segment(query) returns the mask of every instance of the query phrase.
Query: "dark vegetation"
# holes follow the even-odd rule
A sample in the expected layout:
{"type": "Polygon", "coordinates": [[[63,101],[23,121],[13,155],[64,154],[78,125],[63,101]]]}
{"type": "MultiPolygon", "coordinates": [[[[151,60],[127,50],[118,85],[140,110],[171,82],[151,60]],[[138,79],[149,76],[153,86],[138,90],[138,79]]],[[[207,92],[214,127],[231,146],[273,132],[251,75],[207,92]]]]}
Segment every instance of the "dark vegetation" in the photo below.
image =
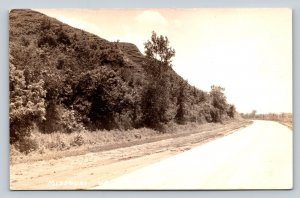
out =
{"type": "Polygon", "coordinates": [[[33,128],[37,128],[40,132],[45,133],[61,132],[70,133],[83,130],[87,131],[119,129],[124,130],[142,127],[149,127],[162,133],[166,133],[166,124],[172,122],[183,124],[190,122],[204,123],[211,122],[218,122],[235,117],[235,107],[227,103],[223,87],[213,86],[210,92],[204,92],[190,85],[173,71],[171,61],[175,54],[175,50],[171,48],[167,37],[158,36],[154,31],[149,41],[145,43],[145,56],[140,52],[135,45],[129,43],[111,42],[87,32],[69,26],[35,11],[21,9],[23,10],[12,10],[9,15],[10,19],[9,45],[10,53],[10,143],[15,145],[21,151],[27,152],[35,148],[34,143],[30,142],[30,135],[33,128]]]}

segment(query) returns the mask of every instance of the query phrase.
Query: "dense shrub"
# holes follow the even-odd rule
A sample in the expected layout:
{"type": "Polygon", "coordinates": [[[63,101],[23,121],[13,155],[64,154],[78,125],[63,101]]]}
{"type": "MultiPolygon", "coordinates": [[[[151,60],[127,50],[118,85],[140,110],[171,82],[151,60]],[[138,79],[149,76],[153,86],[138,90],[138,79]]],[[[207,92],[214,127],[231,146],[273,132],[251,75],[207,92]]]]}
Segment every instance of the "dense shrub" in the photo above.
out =
{"type": "Polygon", "coordinates": [[[64,32],[62,28],[61,27],[57,34],[57,42],[65,45],[70,45],[71,43],[71,42],[68,35],[64,32]]]}
{"type": "Polygon", "coordinates": [[[57,46],[57,42],[55,38],[55,36],[54,38],[51,34],[47,33],[42,33],[42,34],[39,38],[37,43],[38,45],[38,47],[42,47],[46,45],[50,46],[51,47],[55,47],[57,46]]]}
{"type": "Polygon", "coordinates": [[[62,113],[60,117],[59,124],[64,132],[70,133],[76,131],[83,131],[85,129],[84,127],[78,118],[79,116],[77,115],[76,117],[76,112],[73,110],[68,110],[63,108],[63,109],[62,113]]]}
{"type": "Polygon", "coordinates": [[[27,154],[38,149],[39,147],[39,146],[36,140],[35,140],[30,137],[23,137],[25,138],[17,142],[16,143],[15,145],[16,149],[23,153],[27,154]]]}
{"type": "Polygon", "coordinates": [[[227,108],[230,106],[227,104],[226,97],[224,94],[224,91],[225,89],[219,86],[212,86],[210,91],[211,103],[213,107],[211,110],[211,115],[213,122],[220,122],[222,121],[222,117],[223,115],[227,115],[227,108]]]}
{"type": "MultiPolygon", "coordinates": [[[[186,86],[185,82],[181,82],[180,84],[179,93],[177,100],[178,109],[176,114],[175,119],[178,124],[185,124],[186,120],[186,110],[187,112],[186,105],[186,95],[185,90],[186,90],[185,86],[186,86]]],[[[196,114],[195,116],[197,116],[196,114]]]]}
{"type": "Polygon", "coordinates": [[[80,146],[84,144],[84,139],[80,134],[76,136],[75,136],[73,140],[70,144],[72,146],[80,146]]]}
{"type": "Polygon", "coordinates": [[[73,108],[84,116],[86,116],[87,120],[92,128],[99,129],[103,128],[106,129],[113,129],[116,125],[115,120],[115,116],[120,114],[124,111],[128,110],[132,105],[132,100],[134,96],[125,82],[112,70],[109,67],[103,66],[93,70],[92,70],[82,74],[79,78],[77,82],[75,82],[74,89],[73,101],[71,101],[73,108]]]}
{"type": "Polygon", "coordinates": [[[51,22],[49,18],[45,16],[41,21],[40,26],[40,30],[43,31],[49,30],[51,27],[51,22]]]}
{"type": "Polygon", "coordinates": [[[236,111],[235,106],[233,105],[229,105],[229,107],[227,111],[228,116],[232,118],[234,118],[236,111]]]}
{"type": "Polygon", "coordinates": [[[21,44],[26,47],[30,44],[30,41],[23,36],[21,38],[21,44]]]}
{"type": "MultiPolygon", "coordinates": [[[[43,87],[44,85],[43,79],[35,83],[27,84],[24,76],[24,72],[16,68],[12,62],[10,65],[10,142],[23,141],[25,137],[30,136],[30,131],[32,127],[34,122],[39,120],[43,120],[45,115],[45,102],[44,98],[46,93],[43,87]]],[[[11,56],[9,61],[13,62],[13,58],[11,56]]]]}

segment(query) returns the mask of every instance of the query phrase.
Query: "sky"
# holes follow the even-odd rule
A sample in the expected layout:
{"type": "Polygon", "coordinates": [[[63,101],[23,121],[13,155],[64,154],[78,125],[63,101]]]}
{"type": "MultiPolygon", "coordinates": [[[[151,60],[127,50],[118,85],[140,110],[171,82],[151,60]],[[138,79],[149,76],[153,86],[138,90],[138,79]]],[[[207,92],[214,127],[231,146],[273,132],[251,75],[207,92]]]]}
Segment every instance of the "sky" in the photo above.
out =
{"type": "Polygon", "coordinates": [[[153,30],[159,35],[167,36],[170,42],[170,46],[175,49],[176,54],[173,60],[173,69],[191,84],[204,91],[210,91],[211,85],[218,85],[225,88],[225,93],[228,102],[236,106],[237,111],[246,113],[255,110],[259,113],[279,112],[292,112],[292,10],[276,8],[269,9],[223,8],[214,9],[207,8],[195,8],[191,9],[38,9],[38,11],[55,18],[65,23],[92,33],[110,41],[129,42],[135,44],[144,53],[144,44],[151,36],[153,30]]]}

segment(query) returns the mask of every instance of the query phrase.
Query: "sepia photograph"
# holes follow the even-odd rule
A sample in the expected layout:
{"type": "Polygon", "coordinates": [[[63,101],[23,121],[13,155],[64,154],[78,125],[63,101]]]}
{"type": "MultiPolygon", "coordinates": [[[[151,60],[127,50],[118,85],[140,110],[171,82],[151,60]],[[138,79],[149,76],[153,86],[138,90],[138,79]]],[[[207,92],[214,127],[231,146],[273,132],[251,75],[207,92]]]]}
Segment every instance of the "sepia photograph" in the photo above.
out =
{"type": "Polygon", "coordinates": [[[261,189],[293,189],[293,101],[292,10],[287,8],[127,8],[86,9],[72,8],[42,9],[10,9],[9,13],[9,132],[10,190],[238,190],[261,189]]]}

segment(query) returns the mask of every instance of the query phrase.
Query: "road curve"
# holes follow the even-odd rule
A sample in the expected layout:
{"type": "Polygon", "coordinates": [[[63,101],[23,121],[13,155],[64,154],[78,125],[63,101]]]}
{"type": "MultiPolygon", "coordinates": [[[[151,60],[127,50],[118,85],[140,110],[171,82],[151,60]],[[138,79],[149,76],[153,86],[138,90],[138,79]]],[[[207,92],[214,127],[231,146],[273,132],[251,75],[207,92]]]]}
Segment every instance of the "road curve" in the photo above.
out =
{"type": "Polygon", "coordinates": [[[237,131],[229,135],[210,142],[169,158],[148,166],[129,173],[101,184],[93,189],[164,189],[168,190],[173,189],[291,189],[293,185],[293,176],[292,131],[286,127],[278,123],[270,121],[254,121],[254,123],[246,128],[237,131]]]}

